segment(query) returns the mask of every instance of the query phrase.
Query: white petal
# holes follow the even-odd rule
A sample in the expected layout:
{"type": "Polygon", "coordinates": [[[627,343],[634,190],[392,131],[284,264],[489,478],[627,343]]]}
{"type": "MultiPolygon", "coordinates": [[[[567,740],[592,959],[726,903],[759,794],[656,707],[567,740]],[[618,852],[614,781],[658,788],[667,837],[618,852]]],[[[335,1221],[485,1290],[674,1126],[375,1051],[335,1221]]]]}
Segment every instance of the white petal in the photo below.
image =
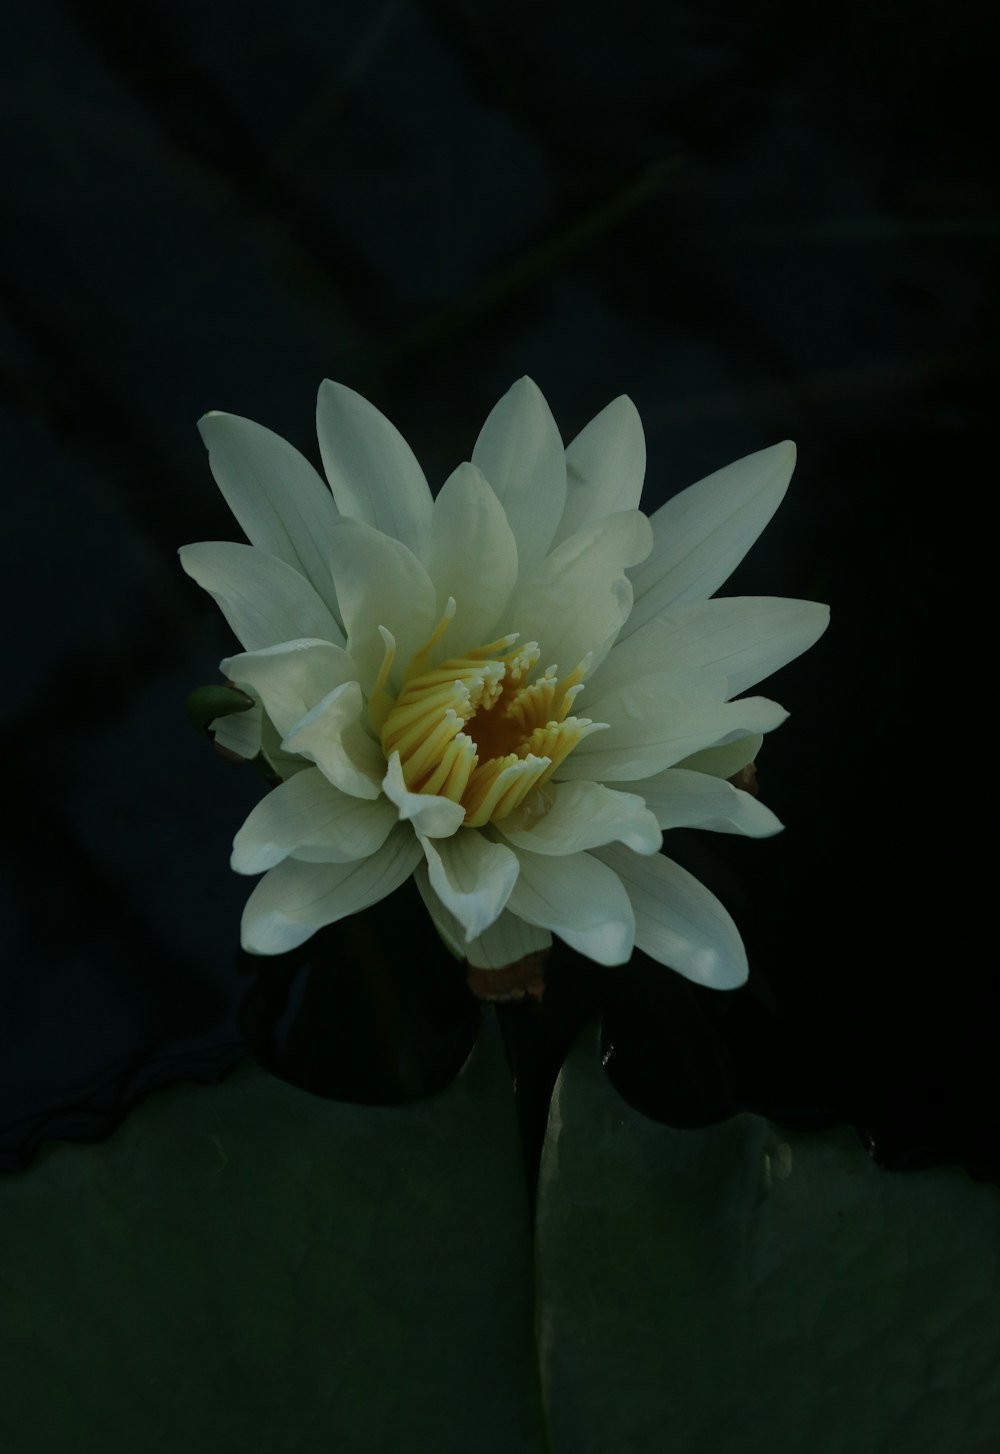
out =
{"type": "Polygon", "coordinates": [[[418,554],[422,550],[430,524],[432,499],[425,476],[407,442],[391,422],[373,405],[348,387],[325,379],[320,388],[317,405],[317,430],[322,460],[340,514],[361,521],[402,542],[418,554]]]}
{"type": "Polygon", "coordinates": [[[222,494],[251,544],[291,565],[310,582],[336,617],[337,607],[328,557],[328,543],[337,512],[330,490],[310,463],[284,439],[251,420],[213,411],[199,420],[199,428],[208,450],[211,469],[222,494]]]}
{"type": "Polygon", "coordinates": [[[398,685],[402,673],[414,652],[426,641],[434,625],[435,589],[423,565],[404,544],[357,520],[341,519],[332,536],[332,565],[351,657],[357,662],[358,678],[366,692],[371,689],[382,663],[385,645],[378,628],[382,625],[392,633],[396,643],[396,656],[391,680],[398,685]]]}
{"type": "Polygon", "coordinates": [[[525,922],[506,910],[479,936],[467,942],[464,928],[441,901],[430,884],[427,866],[425,862],[415,869],[414,877],[429,914],[446,947],[458,960],[466,960],[476,968],[499,969],[517,962],[529,954],[543,951],[551,946],[552,939],[549,933],[525,922]]]}
{"type": "Polygon", "coordinates": [[[392,752],[381,788],[398,810],[398,819],[412,822],[415,830],[421,835],[432,838],[444,838],[453,835],[464,821],[465,813],[460,804],[440,795],[408,792],[404,780],[398,752],[392,752]]]}
{"type": "Polygon", "coordinates": [[[550,930],[579,952],[601,964],[612,965],[626,962],[631,955],[634,937],[634,919],[628,896],[616,874],[586,852],[562,857],[544,856],[518,850],[520,873],[509,900],[509,910],[531,924],[550,930]]]}
{"type": "Polygon", "coordinates": [[[498,825],[504,837],[516,848],[538,853],[563,856],[615,841],[622,841],[639,853],[656,853],[662,845],[662,835],[655,819],[641,797],[632,792],[616,791],[593,782],[580,781],[549,784],[498,825]],[[550,804],[543,816],[536,816],[540,806],[539,799],[550,804]]]}
{"type": "Polygon", "coordinates": [[[269,718],[265,715],[262,722],[261,747],[262,754],[276,775],[283,781],[300,772],[311,770],[309,762],[303,758],[286,752],[281,748],[281,737],[269,718]]]}
{"type": "Polygon", "coordinates": [[[319,638],[343,646],[344,636],[334,616],[305,577],[281,559],[256,548],[232,542],[201,542],[182,547],[179,554],[183,569],[215,599],[233,632],[249,652],[301,637],[319,638]]]}
{"type": "Polygon", "coordinates": [[[506,515],[493,490],[476,467],[469,462],[459,466],[446,481],[434,502],[431,538],[423,560],[436,591],[435,619],[440,620],[450,596],[457,602],[456,615],[443,640],[442,649],[447,656],[458,656],[507,632],[497,626],[518,576],[517,548],[506,515]]]}
{"type": "Polygon", "coordinates": [[[587,715],[602,720],[603,702],[629,696],[637,690],[647,697],[655,693],[692,702],[705,701],[723,702],[730,694],[728,677],[720,668],[707,665],[681,664],[673,651],[675,629],[673,616],[663,616],[656,619],[625,639],[618,639],[587,683],[586,699],[587,715]]]}
{"type": "Polygon", "coordinates": [[[613,846],[595,850],[595,855],[619,875],[628,892],[635,915],[637,946],[652,958],[697,983],[718,989],[733,989],[745,982],[748,972],[745,950],[735,923],[719,900],[688,872],[662,854],[644,858],[624,848],[613,846]]]}
{"type": "Polygon", "coordinates": [[[465,954],[470,964],[477,968],[500,969],[516,963],[528,955],[544,951],[551,946],[552,936],[548,931],[529,924],[506,909],[485,932],[466,946],[465,954]]]}
{"type": "Polygon", "coordinates": [[[788,440],[729,465],[680,492],[653,514],[654,547],[649,557],[632,575],[635,597],[632,615],[623,632],[626,637],[653,617],[673,607],[709,597],[731,574],[768,523],[783,498],[795,464],[795,445],[788,440]]]}
{"type": "Polygon", "coordinates": [[[734,776],[756,759],[763,742],[763,737],[759,732],[735,739],[727,744],[704,749],[680,760],[676,767],[727,779],[734,776]]]}
{"type": "Polygon", "coordinates": [[[694,702],[661,698],[655,693],[644,693],[637,688],[600,703],[598,720],[610,722],[609,730],[586,737],[561,764],[556,775],[561,779],[582,779],[611,782],[643,779],[672,766],[703,747],[719,745],[756,732],[763,733],[775,729],[789,714],[776,703],[760,697],[745,698],[731,703],[694,702]]]}
{"type": "Polygon", "coordinates": [[[209,725],[216,744],[221,748],[251,761],[261,752],[263,712],[259,702],[249,709],[214,719],[209,725]]]}
{"type": "Polygon", "coordinates": [[[457,960],[464,961],[466,955],[465,932],[456,918],[442,903],[430,884],[426,860],[419,862],[414,872],[414,880],[434,925],[447,949],[457,960]]]}
{"type": "Polygon", "coordinates": [[[729,681],[729,696],[736,696],[756,685],[811,647],[826,630],[830,616],[829,606],[809,601],[767,597],[718,598],[680,608],[683,625],[671,643],[671,651],[677,651],[678,664],[715,668],[724,671],[729,681]]]}
{"type": "Polygon", "coordinates": [[[223,659],[219,668],[228,679],[238,685],[249,687],[260,700],[279,733],[284,735],[319,701],[334,687],[355,678],[357,673],[354,663],[343,649],[328,642],[305,639],[292,641],[223,659]]]}
{"type": "Polygon", "coordinates": [[[362,724],[363,699],[359,683],[350,681],[337,686],[300,719],[283,738],[281,745],[285,751],[301,755],[313,761],[329,781],[346,793],[359,797],[372,799],[378,797],[386,763],[379,745],[367,734],[362,724]]]}
{"type": "Polygon", "coordinates": [[[399,824],[377,852],[358,861],[344,864],[308,863],[290,857],[269,871],[255,888],[248,901],[242,917],[242,945],[247,952],[261,954],[279,954],[303,944],[318,929],[357,912],[387,897],[409,877],[420,858],[419,841],[409,829],[399,824]]]}
{"type": "Polygon", "coordinates": [[[606,690],[610,679],[619,681],[626,675],[658,674],[666,683],[674,671],[696,671],[725,674],[728,682],[726,696],[736,696],[763,680],[813,645],[829,624],[829,607],[812,602],[770,597],[724,597],[689,604],[656,617],[616,646],[603,666],[601,681],[592,683],[594,692],[606,690]]]}
{"type": "Polygon", "coordinates": [[[530,954],[544,951],[551,946],[551,934],[525,922],[506,910],[478,937],[468,942],[461,924],[441,901],[430,884],[426,863],[421,863],[414,872],[414,878],[429,914],[446,947],[459,960],[466,960],[476,968],[500,969],[517,962],[530,954]]]}
{"type": "Polygon", "coordinates": [[[632,589],[624,568],[642,558],[651,545],[649,520],[638,511],[623,511],[583,530],[558,546],[547,559],[520,581],[508,612],[509,630],[519,632],[522,640],[538,640],[542,651],[542,667],[556,663],[562,675],[571,672],[588,653],[592,654],[591,669],[609,650],[631,609],[632,589]]]}
{"type": "Polygon", "coordinates": [[[749,793],[735,787],[724,779],[685,769],[672,768],[632,784],[622,784],[633,792],[640,793],[661,829],[696,827],[712,831],[758,837],[769,836],[781,831],[783,825],[773,812],[749,793]]]}
{"type": "Polygon", "coordinates": [[[508,901],[518,873],[518,859],[508,847],[488,841],[477,829],[466,829],[447,839],[432,841],[426,838],[421,840],[427,862],[430,883],[444,905],[459,922],[468,941],[480,935],[499,915],[508,901]]]}
{"type": "Polygon", "coordinates": [[[566,449],[567,482],[566,505],[553,544],[557,544],[578,531],[614,513],[639,507],[646,468],[646,446],[640,417],[632,400],[623,394],[611,402],[587,424],[566,449]]]}
{"type": "Polygon", "coordinates": [[[472,454],[472,463],[484,474],[502,504],[516,540],[521,571],[544,557],[550,546],[563,512],[566,493],[566,457],[559,432],[545,398],[535,383],[526,377],[517,381],[492,410],[480,432],[472,454]]]}
{"type": "Polygon", "coordinates": [[[332,785],[315,766],[300,772],[272,790],[252,811],[235,837],[231,865],[236,872],[256,875],[271,868],[291,854],[314,861],[349,862],[368,856],[381,847],[396,821],[396,814],[385,800],[370,801],[342,793],[332,785]]]}

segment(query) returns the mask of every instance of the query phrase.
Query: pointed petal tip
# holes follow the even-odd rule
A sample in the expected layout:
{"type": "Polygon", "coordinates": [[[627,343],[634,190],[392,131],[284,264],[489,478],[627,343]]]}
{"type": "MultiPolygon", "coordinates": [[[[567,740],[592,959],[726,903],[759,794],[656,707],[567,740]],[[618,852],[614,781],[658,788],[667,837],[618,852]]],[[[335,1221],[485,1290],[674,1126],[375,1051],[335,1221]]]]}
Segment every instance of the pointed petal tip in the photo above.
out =
{"type": "Polygon", "coordinates": [[[206,441],[209,434],[214,433],[217,422],[232,417],[225,411],[212,409],[205,412],[197,421],[197,426],[202,436],[206,441]]]}
{"type": "Polygon", "coordinates": [[[741,968],[736,966],[729,972],[725,974],[711,984],[710,988],[723,992],[730,992],[740,989],[747,983],[749,976],[749,967],[745,965],[741,968]]]}
{"type": "Polygon", "coordinates": [[[771,450],[776,464],[788,469],[789,475],[793,472],[797,461],[797,446],[794,440],[785,439],[772,446],[771,450]]]}
{"type": "Polygon", "coordinates": [[[243,875],[253,875],[261,873],[273,865],[269,863],[260,868],[248,858],[246,849],[242,844],[238,845],[234,842],[229,861],[231,871],[243,875]]]}
{"type": "Polygon", "coordinates": [[[513,383],[507,392],[507,396],[514,396],[523,395],[540,402],[546,411],[551,412],[548,402],[543,390],[534,378],[528,374],[523,374],[513,383]]]}
{"type": "Polygon", "coordinates": [[[729,469],[754,464],[759,468],[761,464],[765,464],[777,475],[787,472],[787,479],[791,477],[797,462],[797,445],[792,439],[785,439],[755,451],[733,462],[729,469]]]}
{"type": "Polygon", "coordinates": [[[241,947],[244,952],[255,957],[271,957],[287,953],[293,949],[300,947],[317,930],[313,927],[303,932],[299,926],[288,926],[280,922],[273,925],[257,926],[245,931],[241,931],[241,947]]]}
{"type": "Polygon", "coordinates": [[[240,948],[246,953],[254,956],[267,957],[285,952],[303,942],[308,936],[308,932],[303,935],[299,926],[291,926],[278,914],[256,915],[251,911],[252,895],[244,909],[240,927],[240,948]]]}
{"type": "MultiPolygon", "coordinates": [[[[484,485],[493,490],[482,471],[470,460],[466,460],[459,463],[445,482],[451,484],[453,480],[456,485],[467,489],[479,485],[484,485]]],[[[441,490],[436,497],[440,498],[441,490]]]]}
{"type": "Polygon", "coordinates": [[[339,381],[325,378],[320,381],[317,392],[317,403],[327,395],[340,396],[353,394],[357,391],[352,390],[347,386],[339,381]]]}
{"type": "MultiPolygon", "coordinates": [[[[797,459],[797,445],[792,439],[785,439],[751,452],[714,473],[718,475],[738,470],[743,471],[750,468],[765,466],[772,472],[770,479],[787,472],[786,483],[794,470],[797,459]]],[[[758,483],[765,483],[762,478],[758,483]]]]}

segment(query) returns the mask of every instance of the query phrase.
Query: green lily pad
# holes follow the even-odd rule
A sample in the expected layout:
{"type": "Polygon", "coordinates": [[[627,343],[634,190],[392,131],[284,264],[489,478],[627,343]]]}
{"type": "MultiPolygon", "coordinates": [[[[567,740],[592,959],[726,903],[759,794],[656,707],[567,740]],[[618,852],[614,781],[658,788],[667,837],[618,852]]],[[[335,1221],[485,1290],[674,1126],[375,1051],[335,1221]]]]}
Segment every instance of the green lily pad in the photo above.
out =
{"type": "Polygon", "coordinates": [[[331,1103],[246,1066],[217,1088],[178,1086],[150,1097],[106,1143],[49,1146],[31,1168],[0,1180],[0,1367],[0,1447],[22,1454],[211,1454],[263,1450],[271,1454],[393,1454],[404,1449],[487,1454],[751,1454],[993,1454],[1000,1441],[1000,1195],[951,1168],[898,1177],[877,1170],[849,1131],[795,1136],[749,1114],[708,1129],[676,1131],[648,1121],[626,1105],[601,1071],[596,1036],[584,1036],[557,1081],[541,1169],[533,1293],[530,1231],[508,1070],[494,1019],[488,1015],[476,1051],[449,1091],[415,1106],[376,1108],[331,1103]]]}
{"type": "Polygon", "coordinates": [[[676,1130],[651,1122],[625,1104],[602,1071],[592,1033],[577,1046],[559,1077],[552,1104],[540,1178],[538,1221],[539,1348],[553,1449],[571,1454],[660,1454],[877,1454],[993,1454],[1000,1445],[1000,1196],[993,1186],[974,1183],[959,1169],[940,1168],[905,1177],[882,1172],[867,1156],[851,1130],[795,1135],[748,1113],[707,1129],[676,1130]]]}
{"type": "Polygon", "coordinates": [[[252,1454],[365,1454],[369,1451],[536,1451],[544,1449],[532,1333],[532,1279],[529,1223],[509,1075],[497,1027],[490,1019],[468,1064],[447,1092],[415,1106],[372,1108],[330,1102],[245,1066],[215,1088],[182,1085],[151,1095],[104,1144],[48,1146],[33,1167],[0,1181],[0,1367],[0,1446],[14,1454],[252,1454]]]}

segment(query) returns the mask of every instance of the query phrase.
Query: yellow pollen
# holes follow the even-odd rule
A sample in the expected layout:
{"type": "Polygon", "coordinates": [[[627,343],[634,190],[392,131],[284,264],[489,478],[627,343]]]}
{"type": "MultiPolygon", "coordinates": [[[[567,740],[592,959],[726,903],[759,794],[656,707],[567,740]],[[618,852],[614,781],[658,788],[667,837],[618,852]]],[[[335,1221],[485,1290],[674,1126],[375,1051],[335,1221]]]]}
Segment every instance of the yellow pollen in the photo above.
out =
{"type": "Polygon", "coordinates": [[[554,664],[533,679],[540,653],[534,641],[518,646],[516,632],[432,667],[429,657],[455,615],[451,598],[443,619],[409,664],[399,694],[392,700],[385,690],[396,646],[388,632],[383,632],[387,651],[368,710],[387,757],[398,751],[404,780],[409,791],[442,795],[465,808],[464,826],[477,827],[502,820],[529,800],[584,737],[606,725],[569,715],[590,663],[590,654],[561,682],[554,664]]]}

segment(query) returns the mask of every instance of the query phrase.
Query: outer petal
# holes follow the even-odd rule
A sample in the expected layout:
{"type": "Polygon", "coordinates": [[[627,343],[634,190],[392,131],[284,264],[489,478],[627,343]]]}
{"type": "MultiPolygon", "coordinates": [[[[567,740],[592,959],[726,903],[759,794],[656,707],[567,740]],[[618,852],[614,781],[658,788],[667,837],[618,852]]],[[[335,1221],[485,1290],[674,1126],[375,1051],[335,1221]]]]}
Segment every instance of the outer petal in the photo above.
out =
{"type": "Polygon", "coordinates": [[[620,694],[611,702],[601,700],[599,720],[611,722],[608,730],[585,738],[561,764],[556,775],[561,779],[583,779],[610,782],[640,780],[666,769],[703,747],[719,745],[754,732],[767,732],[779,726],[789,715],[780,705],[761,697],[744,698],[732,703],[693,702],[661,697],[656,693],[644,693],[638,689],[620,694]]]}
{"type": "Polygon", "coordinates": [[[579,853],[564,857],[543,856],[519,850],[520,873],[510,896],[509,909],[529,923],[554,932],[574,949],[601,964],[612,965],[626,962],[631,955],[634,938],[634,918],[628,897],[617,875],[589,854],[579,853]]]}
{"type": "Polygon", "coordinates": [[[251,761],[261,752],[262,744],[263,711],[258,702],[252,707],[243,712],[233,713],[213,720],[208,726],[218,747],[251,761]]]}
{"type": "Polygon", "coordinates": [[[348,387],[326,379],[320,386],[317,405],[317,430],[322,460],[337,505],[344,516],[359,520],[404,543],[415,552],[421,552],[430,525],[432,500],[427,481],[409,445],[391,422],[372,404],[348,387]]]}
{"type": "Polygon", "coordinates": [[[632,593],[624,568],[645,556],[652,539],[648,519],[638,511],[623,511],[591,526],[568,539],[520,583],[512,601],[508,629],[519,632],[523,640],[534,639],[540,642],[543,666],[555,663],[563,674],[570,672],[588,653],[592,655],[592,668],[607,653],[630,612],[632,593]]]}
{"type": "Polygon", "coordinates": [[[435,619],[442,618],[449,596],[457,601],[456,615],[443,640],[441,649],[449,658],[489,642],[501,629],[497,626],[519,574],[517,547],[504,510],[486,479],[472,463],[463,463],[449,476],[434,502],[431,537],[423,559],[436,591],[435,619]]]}
{"type": "Polygon", "coordinates": [[[273,771],[281,780],[285,780],[299,772],[310,770],[310,764],[305,758],[283,751],[281,744],[281,736],[269,718],[265,715],[262,720],[261,751],[273,771]]]}
{"type": "Polygon", "coordinates": [[[201,542],[182,547],[179,554],[183,569],[215,599],[232,630],[246,650],[252,651],[303,637],[317,638],[344,646],[344,637],[337,620],[306,578],[284,561],[257,548],[232,542],[201,542]]]}
{"type": "Polygon", "coordinates": [[[430,884],[427,861],[420,861],[414,871],[414,879],[429,915],[445,946],[456,959],[464,961],[466,954],[465,933],[461,925],[452,913],[444,905],[430,884]]]}
{"type": "Polygon", "coordinates": [[[281,745],[285,751],[301,755],[313,761],[329,781],[344,792],[358,797],[374,799],[379,796],[385,761],[380,748],[364,730],[361,720],[363,700],[359,683],[351,681],[339,685],[303,716],[283,738],[281,745]]]}
{"type": "Polygon", "coordinates": [[[345,794],[333,787],[316,767],[301,771],[271,791],[252,811],[235,837],[231,865],[236,872],[254,874],[265,872],[291,854],[325,862],[349,862],[369,856],[381,847],[397,819],[391,805],[383,799],[372,801],[345,794]]]}
{"type": "Polygon", "coordinates": [[[673,636],[669,628],[661,625],[665,618],[659,618],[625,640],[617,640],[603,662],[587,683],[586,701],[587,715],[603,720],[602,713],[620,710],[620,703],[637,693],[644,698],[656,695],[690,702],[724,702],[730,694],[728,677],[720,668],[707,665],[680,665],[672,651],[673,636]]]}
{"type": "Polygon", "coordinates": [[[619,875],[629,895],[635,915],[637,946],[660,963],[668,966],[690,980],[715,989],[734,989],[746,981],[748,970],[745,949],[734,922],[722,904],[693,876],[664,855],[641,857],[624,848],[613,846],[595,850],[595,856],[619,875]]]}
{"type": "Polygon", "coordinates": [[[587,424],[566,449],[567,483],[566,505],[553,544],[557,544],[577,532],[614,513],[639,508],[646,467],[646,447],[640,416],[632,400],[623,394],[611,402],[587,424]]]}
{"type": "Polygon", "coordinates": [[[493,924],[479,937],[466,946],[466,956],[470,964],[478,968],[500,969],[517,962],[530,954],[543,951],[551,946],[552,936],[548,931],[529,924],[506,909],[493,924]]]}
{"type": "Polygon", "coordinates": [[[660,613],[693,600],[706,599],[728,578],[767,524],[783,498],[795,464],[795,445],[787,441],[733,463],[680,492],[653,514],[654,547],[649,557],[632,575],[635,597],[632,615],[622,634],[626,636],[660,613]]]}
{"type": "Polygon", "coordinates": [[[445,945],[456,958],[467,961],[476,967],[499,969],[516,962],[528,954],[547,949],[551,944],[551,935],[521,920],[506,910],[477,938],[467,943],[462,925],[440,900],[430,884],[426,864],[420,864],[415,871],[414,877],[426,907],[445,945]]]}
{"type": "Polygon", "coordinates": [[[404,544],[357,520],[341,519],[332,536],[332,565],[351,655],[357,664],[358,678],[366,692],[370,690],[382,664],[385,648],[378,626],[387,627],[396,641],[396,654],[392,680],[397,683],[412,654],[426,641],[434,625],[435,589],[423,565],[404,544]]]}
{"type": "Polygon", "coordinates": [[[488,841],[478,830],[469,829],[443,840],[421,839],[427,863],[430,884],[445,906],[459,922],[468,942],[479,936],[494,922],[506,905],[518,874],[518,859],[508,847],[488,841]]]}
{"type": "Polygon", "coordinates": [[[724,745],[707,748],[682,759],[675,765],[679,768],[727,779],[734,776],[756,759],[763,742],[763,737],[759,732],[738,738],[724,745]]]}
{"type": "Polygon", "coordinates": [[[676,651],[678,665],[722,670],[728,676],[730,697],[739,695],[766,678],[811,647],[826,630],[830,617],[829,606],[809,601],[767,597],[731,597],[693,603],[681,609],[682,627],[671,641],[671,655],[676,651]]]}
{"type": "Polygon", "coordinates": [[[657,675],[666,683],[677,671],[724,674],[728,680],[727,696],[736,696],[767,677],[813,645],[829,624],[829,607],[812,602],[770,597],[727,597],[692,603],[656,617],[614,647],[602,669],[600,678],[592,683],[595,693],[637,676],[657,675]]]}
{"type": "Polygon", "coordinates": [[[535,817],[540,803],[529,801],[499,825],[501,833],[514,847],[536,853],[565,856],[614,841],[622,841],[639,853],[656,853],[662,845],[662,835],[655,819],[641,797],[632,792],[616,791],[592,782],[556,782],[540,792],[539,797],[549,805],[543,816],[535,817]]]}
{"type": "Polygon", "coordinates": [[[353,662],[343,649],[325,641],[304,639],[288,641],[271,647],[226,658],[220,664],[220,669],[228,679],[239,685],[247,685],[260,700],[279,733],[284,735],[320,700],[334,687],[354,679],[357,673],[353,662]]]}
{"type": "Polygon", "coordinates": [[[464,810],[459,803],[439,795],[411,792],[407,790],[403,776],[398,752],[392,752],[382,786],[384,793],[398,811],[398,819],[411,821],[417,833],[430,838],[449,838],[461,825],[465,816],[464,810]]]}
{"type": "Polygon", "coordinates": [[[472,454],[472,463],[484,474],[502,504],[516,540],[521,570],[544,557],[551,544],[563,512],[566,494],[566,457],[559,432],[545,398],[533,380],[525,377],[517,381],[492,410],[480,432],[472,454]]]}
{"type": "Polygon", "coordinates": [[[749,793],[737,788],[722,778],[679,768],[672,768],[633,784],[622,784],[632,791],[641,793],[660,828],[696,827],[712,831],[758,837],[770,836],[782,830],[783,825],[773,812],[749,793]]]}
{"type": "Polygon", "coordinates": [[[252,892],[242,917],[242,945],[249,953],[281,954],[305,942],[319,928],[355,913],[386,897],[409,877],[420,858],[419,842],[409,829],[400,825],[392,831],[380,850],[356,862],[342,864],[308,863],[290,857],[268,872],[252,892]]]}
{"type": "Polygon", "coordinates": [[[258,424],[235,415],[211,411],[199,421],[199,428],[208,450],[211,469],[222,494],[251,544],[291,565],[310,581],[337,619],[337,604],[327,554],[328,540],[338,513],[329,489],[307,460],[285,440],[258,424]]]}

